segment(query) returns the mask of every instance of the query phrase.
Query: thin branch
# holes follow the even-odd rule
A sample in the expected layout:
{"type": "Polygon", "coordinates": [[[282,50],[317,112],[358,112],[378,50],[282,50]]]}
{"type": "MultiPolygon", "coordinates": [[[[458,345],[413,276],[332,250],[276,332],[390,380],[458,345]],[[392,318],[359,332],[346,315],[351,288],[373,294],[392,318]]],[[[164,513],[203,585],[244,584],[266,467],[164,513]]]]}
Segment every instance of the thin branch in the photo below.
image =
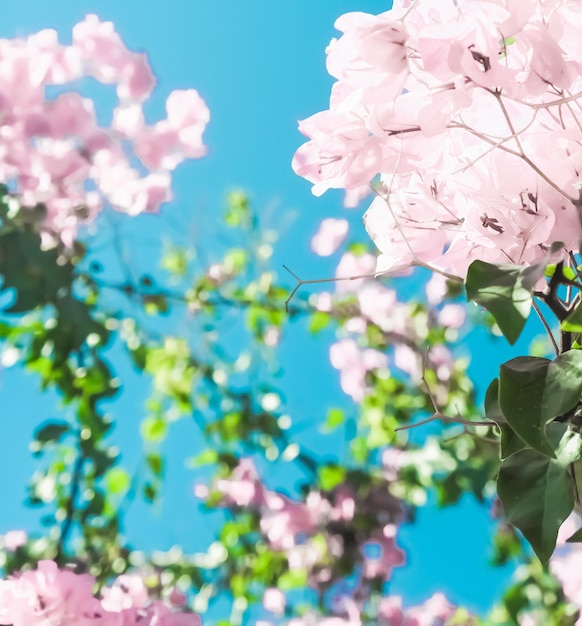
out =
{"type": "Polygon", "coordinates": [[[496,425],[496,423],[492,421],[474,421],[468,420],[458,417],[453,417],[445,415],[439,412],[435,412],[431,417],[419,422],[402,426],[396,428],[395,432],[413,429],[434,421],[440,421],[450,423],[461,424],[467,426],[486,426],[491,427],[496,425]]]}
{"type": "Polygon", "coordinates": [[[61,527],[60,535],[58,540],[56,549],[58,557],[62,555],[65,545],[71,530],[76,509],[76,502],[80,489],[80,484],[82,476],[82,471],[85,458],[80,450],[72,471],[71,490],[66,506],[66,515],[61,527]]]}
{"type": "Polygon", "coordinates": [[[305,280],[301,279],[291,270],[285,265],[282,267],[297,280],[297,284],[285,302],[285,306],[286,312],[289,312],[289,304],[294,295],[303,285],[310,284],[314,284],[331,282],[350,281],[361,279],[373,279],[377,277],[377,274],[366,274],[347,277],[338,277],[319,279],[309,279],[305,280]]]}
{"type": "Polygon", "coordinates": [[[540,308],[536,301],[532,299],[532,302],[534,309],[543,325],[555,351],[556,355],[560,355],[560,350],[549,325],[547,321],[543,315],[540,308]]]}
{"type": "MultiPolygon", "coordinates": [[[[423,372],[422,380],[426,387],[428,395],[435,410],[434,414],[430,417],[420,422],[415,423],[402,426],[395,429],[395,432],[409,430],[424,425],[433,421],[440,421],[448,423],[452,423],[461,424],[465,426],[494,426],[497,424],[492,421],[473,421],[458,417],[452,417],[441,413],[437,406],[436,400],[423,372]]],[[[428,358],[428,350],[426,356],[428,358]]]]}
{"type": "MultiPolygon", "coordinates": [[[[101,289],[109,289],[120,292],[130,299],[133,298],[162,297],[175,302],[188,305],[193,303],[193,299],[179,291],[174,291],[160,288],[156,285],[146,288],[136,283],[130,282],[124,282],[120,283],[108,281],[94,276],[85,272],[77,272],[75,277],[85,278],[101,289]]],[[[258,304],[270,310],[280,310],[280,307],[275,304],[268,301],[260,301],[249,299],[234,299],[224,296],[217,288],[215,291],[215,298],[209,298],[201,302],[205,305],[230,307],[235,308],[246,308],[258,304]]],[[[292,308],[288,311],[293,315],[308,312],[302,307],[297,306],[292,308]]]]}
{"type": "Polygon", "coordinates": [[[490,144],[495,145],[499,149],[521,159],[551,187],[562,197],[576,206],[579,201],[570,196],[552,180],[528,157],[519,153],[514,150],[503,145],[497,145],[499,143],[486,135],[475,130],[463,123],[451,123],[448,128],[457,128],[462,129],[490,144]]]}

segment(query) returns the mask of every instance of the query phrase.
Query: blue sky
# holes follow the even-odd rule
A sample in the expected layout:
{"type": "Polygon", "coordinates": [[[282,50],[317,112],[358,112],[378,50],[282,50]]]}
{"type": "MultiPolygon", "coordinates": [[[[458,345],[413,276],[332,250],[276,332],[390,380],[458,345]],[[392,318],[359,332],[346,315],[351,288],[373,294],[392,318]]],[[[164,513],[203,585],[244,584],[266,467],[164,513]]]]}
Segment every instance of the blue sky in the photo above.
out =
{"type": "MultiPolygon", "coordinates": [[[[325,72],[325,48],[334,33],[333,23],[340,14],[353,10],[377,13],[389,8],[389,3],[377,0],[167,0],[163,2],[151,0],[76,0],[30,1],[4,3],[0,32],[1,37],[26,35],[48,27],[56,28],[65,42],[70,40],[71,27],[88,13],[96,13],[104,20],[112,20],[130,49],[146,51],[160,83],[145,112],[154,121],[163,116],[165,98],[172,89],[197,88],[211,110],[211,121],[204,139],[209,147],[208,158],[182,166],[175,175],[175,203],[165,208],[162,219],[193,225],[183,236],[182,243],[194,243],[202,221],[211,225],[222,209],[227,190],[240,187],[248,191],[257,207],[269,207],[269,224],[276,228],[286,210],[294,210],[298,216],[277,245],[275,259],[308,276],[330,276],[338,259],[318,259],[309,252],[309,241],[321,219],[343,213],[340,194],[331,192],[319,199],[312,196],[309,183],[295,176],[290,167],[292,155],[303,140],[297,129],[297,121],[327,107],[331,80],[325,72]]],[[[443,590],[455,601],[483,611],[490,607],[509,577],[509,572],[487,568],[487,543],[490,533],[489,512],[467,500],[463,506],[436,514],[429,509],[420,512],[416,526],[402,530],[400,542],[409,552],[409,565],[396,572],[390,590],[404,595],[407,605],[425,600],[436,590],[443,590]]],[[[169,482],[163,506],[151,513],[137,507],[128,518],[127,534],[137,547],[165,549],[178,542],[188,549],[202,550],[212,537],[213,524],[203,520],[192,496],[193,472],[185,470],[180,460],[195,453],[199,436],[191,422],[180,422],[175,426],[166,451],[170,453],[169,482]]],[[[0,488],[8,504],[0,517],[0,532],[21,525],[32,525],[37,514],[21,510],[24,482],[33,466],[25,447],[39,414],[49,417],[57,398],[21,404],[22,393],[34,395],[35,381],[25,380],[17,369],[0,374],[0,392],[5,413],[15,416],[0,422],[0,452],[4,463],[15,468],[9,480],[0,472],[0,488]]],[[[304,325],[291,325],[279,355],[286,371],[285,388],[293,412],[315,419],[317,409],[345,400],[324,348],[305,336],[304,325]]],[[[139,451],[138,426],[145,387],[128,366],[121,374],[127,391],[114,409],[118,420],[117,435],[121,448],[129,447],[128,460],[139,451]]],[[[142,268],[159,245],[157,225],[152,219],[137,222],[149,236],[137,237],[131,257],[142,268]]],[[[483,351],[479,380],[483,388],[495,374],[501,349],[514,355],[499,342],[483,351]]],[[[354,220],[354,237],[364,234],[358,219],[354,220]]],[[[103,94],[104,107],[110,106],[111,98],[103,94]]]]}

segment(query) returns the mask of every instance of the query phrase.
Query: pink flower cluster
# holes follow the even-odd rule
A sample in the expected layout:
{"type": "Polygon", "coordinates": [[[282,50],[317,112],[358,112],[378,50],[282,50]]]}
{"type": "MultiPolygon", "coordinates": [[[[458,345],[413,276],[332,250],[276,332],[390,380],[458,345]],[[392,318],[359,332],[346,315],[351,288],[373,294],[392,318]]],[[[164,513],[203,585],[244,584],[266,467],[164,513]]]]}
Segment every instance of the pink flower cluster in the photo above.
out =
{"type": "Polygon", "coordinates": [[[157,211],[162,203],[171,199],[171,170],[184,159],[198,158],[206,154],[201,135],[209,119],[209,111],[196,90],[174,91],[169,95],[166,106],[167,118],[152,126],[145,124],[142,106],[156,84],[146,54],[129,52],[110,22],[102,22],[93,14],[74,27],[71,46],[60,44],[54,30],[44,30],[25,39],[0,40],[0,181],[16,194],[22,206],[31,208],[40,203],[47,209],[42,232],[70,244],[75,234],[78,223],[94,217],[105,204],[130,214],[157,211]],[[70,89],[80,86],[75,80],[91,78],[101,83],[116,85],[119,102],[114,111],[111,128],[99,126],[93,101],[70,89]]]}
{"type": "Polygon", "coordinates": [[[342,15],[334,26],[344,34],[327,48],[327,69],[337,80],[332,89],[329,109],[300,122],[300,131],[310,139],[297,152],[292,163],[296,172],[312,182],[317,196],[329,188],[344,188],[353,195],[366,190],[375,179],[376,197],[365,216],[366,228],[381,252],[376,269],[380,273],[414,265],[424,265],[462,277],[475,258],[494,263],[531,264],[547,258],[550,244],[561,241],[564,250],[578,251],[582,233],[579,214],[582,201],[582,14],[575,0],[395,0],[393,9],[378,15],[356,12],[342,15]]]}
{"type": "MultiPolygon", "coordinates": [[[[94,578],[86,574],[78,575],[68,570],[59,569],[53,561],[40,561],[36,570],[23,572],[18,576],[0,581],[0,624],[16,626],[142,626],[202,626],[199,616],[181,611],[181,598],[173,604],[149,599],[146,587],[138,576],[121,575],[112,586],[103,589],[100,598],[93,596],[94,578]]],[[[176,600],[175,593],[170,600],[176,600]]]]}
{"type": "MultiPolygon", "coordinates": [[[[331,312],[336,305],[341,306],[342,297],[352,293],[356,298],[356,303],[351,308],[352,316],[343,326],[347,335],[330,346],[330,359],[332,366],[340,371],[340,383],[343,391],[360,403],[368,392],[367,376],[369,372],[388,368],[390,363],[416,381],[421,379],[423,366],[435,370],[439,381],[447,383],[455,364],[450,350],[445,345],[434,345],[427,355],[422,346],[427,338],[431,325],[438,324],[454,330],[459,329],[465,322],[465,309],[461,305],[453,304],[438,305],[446,293],[445,278],[436,273],[427,286],[427,294],[431,308],[425,316],[413,311],[414,304],[399,302],[395,291],[375,280],[363,278],[338,282],[336,295],[325,292],[318,295],[316,305],[321,311],[331,312]],[[357,339],[363,338],[365,342],[368,325],[373,323],[384,333],[387,345],[393,352],[389,355],[375,349],[362,347],[357,339]]],[[[375,261],[374,257],[368,254],[357,256],[348,251],[341,258],[336,271],[337,279],[356,276],[373,276],[375,261]]]]}
{"type": "MultiPolygon", "coordinates": [[[[372,622],[381,626],[445,626],[458,610],[440,594],[436,594],[422,605],[406,609],[402,608],[402,599],[396,596],[372,597],[374,586],[377,590],[390,578],[394,567],[404,564],[404,554],[395,544],[397,524],[402,515],[400,502],[389,493],[389,482],[396,479],[401,462],[399,451],[391,450],[385,455],[381,477],[376,482],[363,488],[351,484],[350,479],[327,492],[312,490],[301,503],[268,489],[263,485],[251,459],[241,459],[229,477],[216,480],[212,490],[222,494],[222,506],[255,510],[259,513],[262,538],[272,550],[285,552],[290,570],[306,570],[308,574],[307,584],[325,598],[327,616],[308,612],[300,618],[285,619],[287,600],[285,593],[274,587],[266,589],[263,596],[263,606],[271,614],[270,619],[256,622],[262,626],[284,625],[289,626],[361,626],[372,622]],[[345,576],[350,563],[357,575],[347,582],[345,576]]],[[[210,490],[200,486],[195,490],[198,496],[205,497],[210,490]]]]}
{"type": "MultiPolygon", "coordinates": [[[[260,515],[260,529],[265,541],[272,550],[285,552],[290,569],[306,569],[309,573],[309,585],[325,589],[338,577],[333,567],[334,560],[341,557],[353,561],[361,570],[362,581],[378,578],[388,579],[394,567],[404,563],[404,555],[395,543],[396,524],[402,516],[400,502],[389,493],[386,479],[374,486],[361,491],[347,482],[328,492],[312,491],[300,502],[268,489],[262,483],[251,459],[242,459],[229,477],[214,481],[213,490],[222,493],[222,506],[257,510],[260,515]],[[372,530],[359,531],[352,537],[353,523],[357,515],[376,520],[372,530]]],[[[207,489],[198,487],[195,493],[202,498],[208,493],[207,489]]]]}
{"type": "MultiPolygon", "coordinates": [[[[287,622],[287,626],[363,626],[370,623],[379,626],[444,626],[461,622],[453,621],[458,610],[441,594],[437,593],[421,605],[406,609],[402,608],[402,599],[398,596],[390,596],[383,598],[380,602],[376,617],[373,622],[366,620],[354,603],[344,600],[342,616],[325,617],[308,614],[304,617],[293,619],[287,622]]],[[[265,622],[264,626],[272,626],[270,622],[265,622]]]]}

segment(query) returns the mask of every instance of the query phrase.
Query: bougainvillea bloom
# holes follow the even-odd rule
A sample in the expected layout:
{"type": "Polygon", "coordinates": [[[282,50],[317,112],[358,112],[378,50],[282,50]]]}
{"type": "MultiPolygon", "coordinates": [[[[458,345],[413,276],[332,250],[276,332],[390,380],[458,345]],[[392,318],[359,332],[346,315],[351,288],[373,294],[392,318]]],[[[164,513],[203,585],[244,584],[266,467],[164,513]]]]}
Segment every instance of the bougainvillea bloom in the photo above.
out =
{"type": "Polygon", "coordinates": [[[548,259],[551,244],[560,242],[556,258],[578,250],[582,234],[580,214],[582,181],[582,115],[580,111],[582,76],[579,6],[572,0],[418,0],[414,2],[397,0],[392,9],[376,16],[358,12],[341,16],[335,26],[343,34],[327,48],[327,69],[336,80],[331,92],[329,109],[300,122],[300,131],[310,139],[294,155],[294,171],[311,181],[317,196],[329,188],[343,188],[352,195],[373,184],[377,195],[365,216],[366,229],[381,252],[376,269],[380,273],[420,264],[464,278],[471,261],[478,259],[493,263],[531,264],[548,259]]]}

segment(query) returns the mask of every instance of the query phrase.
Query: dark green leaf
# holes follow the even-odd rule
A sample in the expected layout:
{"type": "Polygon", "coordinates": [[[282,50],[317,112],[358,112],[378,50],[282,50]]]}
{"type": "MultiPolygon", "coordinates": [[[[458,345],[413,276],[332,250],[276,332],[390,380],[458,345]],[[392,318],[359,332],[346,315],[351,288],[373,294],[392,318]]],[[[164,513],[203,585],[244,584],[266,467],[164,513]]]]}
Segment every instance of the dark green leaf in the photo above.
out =
{"type": "Polygon", "coordinates": [[[500,369],[499,402],[502,412],[514,432],[533,448],[552,457],[553,451],[546,438],[545,427],[552,418],[546,420],[542,411],[545,382],[549,366],[551,362],[547,359],[535,357],[518,357],[503,364],[500,369]]]}
{"type": "Polygon", "coordinates": [[[33,231],[25,230],[6,233],[0,236],[0,273],[3,278],[2,289],[15,288],[15,302],[4,311],[11,313],[22,313],[55,301],[58,294],[71,289],[73,267],[70,262],[57,262],[60,257],[59,251],[55,248],[48,250],[42,250],[39,234],[33,231]]]}
{"type": "Polygon", "coordinates": [[[490,420],[494,421],[499,424],[506,421],[501,411],[499,403],[499,379],[495,378],[491,383],[487,389],[484,404],[486,417],[490,420]]]}
{"type": "Polygon", "coordinates": [[[572,350],[558,356],[554,361],[537,357],[518,357],[502,365],[500,371],[500,390],[499,394],[500,406],[503,414],[516,434],[533,448],[545,454],[552,454],[545,436],[545,428],[548,423],[577,406],[582,393],[582,351],[572,350]]]}
{"type": "Polygon", "coordinates": [[[501,448],[500,453],[501,459],[505,459],[518,452],[527,448],[527,444],[519,437],[507,423],[498,425],[501,431],[501,448]]]}
{"type": "Polygon", "coordinates": [[[36,431],[35,438],[39,443],[44,444],[51,442],[51,443],[60,441],[64,434],[68,433],[70,430],[70,426],[67,422],[61,421],[52,421],[42,426],[36,431]]]}
{"type": "Polygon", "coordinates": [[[579,458],[582,448],[582,441],[579,435],[570,431],[563,424],[551,424],[548,428],[548,435],[556,457],[552,459],[534,450],[523,450],[507,458],[502,464],[498,477],[497,488],[507,519],[523,533],[542,562],[547,562],[554,550],[559,528],[572,511],[574,504],[574,484],[568,470],[570,465],[579,458]]]}
{"type": "Polygon", "coordinates": [[[577,350],[571,350],[559,355],[550,365],[545,383],[542,411],[544,419],[550,419],[562,415],[576,406],[580,400],[582,393],[582,352],[577,350]]]}
{"type": "Polygon", "coordinates": [[[155,476],[160,477],[163,475],[164,464],[161,455],[157,453],[151,453],[146,456],[146,461],[148,466],[151,470],[155,476]]]}

